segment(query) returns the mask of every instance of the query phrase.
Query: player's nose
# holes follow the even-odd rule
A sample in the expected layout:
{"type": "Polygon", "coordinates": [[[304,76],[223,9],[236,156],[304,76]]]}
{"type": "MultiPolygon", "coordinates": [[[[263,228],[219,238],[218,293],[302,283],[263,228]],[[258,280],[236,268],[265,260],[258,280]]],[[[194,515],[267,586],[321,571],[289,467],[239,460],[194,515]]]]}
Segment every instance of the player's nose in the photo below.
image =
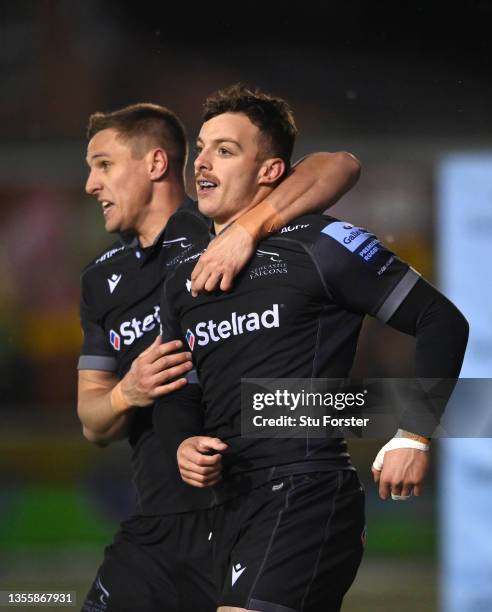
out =
{"type": "Polygon", "coordinates": [[[100,181],[98,181],[93,171],[91,171],[87,179],[85,186],[85,191],[90,195],[95,195],[101,188],[101,186],[100,181]]]}
{"type": "Polygon", "coordinates": [[[210,170],[212,166],[208,154],[203,149],[195,159],[194,163],[195,173],[199,173],[201,169],[202,170],[210,170]]]}

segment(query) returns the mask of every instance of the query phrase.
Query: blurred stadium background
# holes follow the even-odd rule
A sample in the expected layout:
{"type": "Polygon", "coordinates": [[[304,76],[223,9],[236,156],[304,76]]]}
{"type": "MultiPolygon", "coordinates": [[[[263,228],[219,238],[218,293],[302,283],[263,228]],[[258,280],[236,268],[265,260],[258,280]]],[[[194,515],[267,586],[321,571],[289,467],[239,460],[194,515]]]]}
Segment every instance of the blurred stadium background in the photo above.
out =
{"type": "MultiPolygon", "coordinates": [[[[118,523],[133,507],[127,448],[122,444],[102,451],[83,441],[75,412],[77,355],[81,338],[78,320],[79,270],[108,243],[99,208],[85,193],[85,126],[89,114],[139,101],[155,101],[178,111],[193,139],[200,124],[200,105],[207,93],[239,80],[287,98],[294,107],[300,132],[296,158],[315,150],[349,150],[362,160],[363,174],[358,186],[333,209],[336,216],[371,229],[427,277],[438,284],[436,255],[440,224],[437,217],[443,160],[454,153],[486,153],[492,150],[492,83],[490,75],[492,2],[418,3],[396,12],[394,3],[347,0],[270,6],[255,2],[231,5],[220,2],[171,6],[164,2],[126,3],[115,1],[23,0],[0,5],[0,64],[2,72],[0,167],[0,400],[0,589],[76,590],[81,601],[118,523]]],[[[370,478],[370,465],[380,441],[351,442],[354,458],[366,487],[369,530],[367,553],[358,578],[344,605],[345,612],[438,611],[439,549],[438,491],[439,443],[433,449],[434,469],[422,498],[401,506],[379,500],[370,478]]],[[[357,358],[356,372],[369,376],[404,376],[412,373],[413,340],[369,321],[365,327],[357,358]]],[[[483,303],[491,304],[491,285],[482,285],[483,303]]]]}

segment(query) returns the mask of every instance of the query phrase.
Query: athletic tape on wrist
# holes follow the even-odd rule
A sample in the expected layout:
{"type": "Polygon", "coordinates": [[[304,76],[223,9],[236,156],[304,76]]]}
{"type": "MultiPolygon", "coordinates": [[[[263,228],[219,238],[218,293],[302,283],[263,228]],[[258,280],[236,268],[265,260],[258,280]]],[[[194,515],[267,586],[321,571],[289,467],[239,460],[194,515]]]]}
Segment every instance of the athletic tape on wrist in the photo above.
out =
{"type": "Polygon", "coordinates": [[[117,414],[125,413],[130,407],[130,405],[127,401],[123,394],[120,381],[112,390],[110,394],[110,402],[112,410],[117,414]]]}
{"type": "Polygon", "coordinates": [[[394,437],[397,438],[407,438],[412,439],[416,441],[421,442],[425,444],[429,444],[430,442],[430,438],[427,438],[419,434],[416,434],[400,428],[397,432],[394,437]]]}
{"type": "Polygon", "coordinates": [[[240,225],[257,241],[262,238],[266,237],[270,234],[275,232],[285,225],[284,220],[275,208],[268,202],[264,201],[237,219],[235,223],[240,225]]]}
{"type": "Polygon", "coordinates": [[[403,438],[394,438],[381,448],[376,457],[373,463],[373,467],[378,471],[382,471],[386,451],[394,450],[400,448],[413,448],[427,452],[429,451],[429,445],[412,439],[401,437],[403,438]]]}

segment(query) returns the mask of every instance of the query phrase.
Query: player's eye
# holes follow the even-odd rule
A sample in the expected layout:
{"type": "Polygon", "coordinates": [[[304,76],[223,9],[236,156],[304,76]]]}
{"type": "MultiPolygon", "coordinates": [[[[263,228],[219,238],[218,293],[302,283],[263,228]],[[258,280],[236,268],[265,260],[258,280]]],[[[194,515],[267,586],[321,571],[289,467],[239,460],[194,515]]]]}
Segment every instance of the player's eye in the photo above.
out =
{"type": "Polygon", "coordinates": [[[195,154],[197,158],[201,153],[203,149],[201,146],[197,145],[195,147],[195,154]]]}
{"type": "Polygon", "coordinates": [[[219,155],[224,156],[228,156],[232,154],[229,150],[223,147],[221,147],[218,149],[219,155]]]}

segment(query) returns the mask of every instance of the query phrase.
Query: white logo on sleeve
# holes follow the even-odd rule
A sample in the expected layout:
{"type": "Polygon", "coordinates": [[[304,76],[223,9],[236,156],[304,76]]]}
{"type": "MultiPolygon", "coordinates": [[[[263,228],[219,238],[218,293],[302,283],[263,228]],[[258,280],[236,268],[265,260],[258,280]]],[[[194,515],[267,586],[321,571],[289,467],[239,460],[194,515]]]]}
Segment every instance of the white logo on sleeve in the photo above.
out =
{"type": "Polygon", "coordinates": [[[241,567],[240,563],[237,564],[232,566],[232,587],[247,568],[246,567],[241,567]]]}
{"type": "Polygon", "coordinates": [[[110,293],[112,294],[122,277],[122,274],[118,275],[114,273],[111,277],[107,279],[109,286],[110,293]]]}
{"type": "Polygon", "coordinates": [[[330,223],[321,230],[321,232],[331,237],[352,252],[353,252],[365,242],[374,236],[364,229],[352,225],[352,224],[339,221],[330,223]]]}
{"type": "Polygon", "coordinates": [[[186,282],[186,288],[189,293],[191,293],[191,287],[192,283],[191,280],[187,279],[186,282]]]}

